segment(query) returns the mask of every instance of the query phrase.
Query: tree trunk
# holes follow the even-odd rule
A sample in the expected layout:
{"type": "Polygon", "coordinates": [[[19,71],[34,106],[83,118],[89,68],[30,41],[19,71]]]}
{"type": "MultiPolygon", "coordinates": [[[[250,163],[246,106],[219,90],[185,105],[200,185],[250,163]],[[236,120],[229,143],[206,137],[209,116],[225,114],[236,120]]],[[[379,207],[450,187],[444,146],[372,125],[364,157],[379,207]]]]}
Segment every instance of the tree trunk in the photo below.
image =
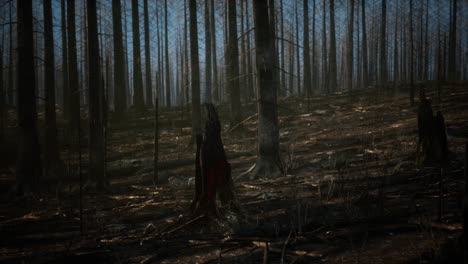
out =
{"type": "Polygon", "coordinates": [[[425,32],[424,47],[425,45],[424,54],[424,60],[425,62],[423,66],[424,66],[424,71],[423,76],[424,80],[429,80],[429,70],[428,70],[430,62],[429,61],[429,35],[428,37],[429,31],[428,25],[429,7],[429,2],[430,1],[426,0],[426,6],[425,25],[425,32]]]}
{"type": "Polygon", "coordinates": [[[210,20],[211,26],[210,24],[211,38],[210,36],[211,42],[212,57],[213,81],[213,99],[215,102],[219,102],[219,94],[218,79],[217,60],[216,33],[216,27],[214,3],[214,0],[210,0],[211,15],[210,20]]]}
{"type": "MultiPolygon", "coordinates": [[[[303,56],[304,72],[303,87],[306,91],[307,99],[309,99],[311,92],[311,78],[310,74],[311,70],[310,66],[309,39],[309,19],[308,14],[309,16],[308,0],[303,0],[303,25],[304,29],[303,36],[303,56]]],[[[307,111],[310,111],[310,107],[309,100],[307,100],[307,111]]]]}
{"type": "Polygon", "coordinates": [[[18,58],[18,69],[17,73],[18,89],[17,112],[19,140],[17,161],[16,168],[16,189],[17,195],[29,195],[29,193],[37,189],[42,176],[41,162],[40,157],[40,149],[37,130],[37,118],[35,92],[34,58],[33,45],[33,25],[32,4],[32,0],[17,0],[18,58]]]}
{"type": "Polygon", "coordinates": [[[408,65],[408,58],[407,53],[408,55],[408,49],[407,38],[408,32],[407,28],[403,26],[404,25],[406,25],[406,21],[404,17],[405,16],[402,16],[402,26],[401,27],[402,35],[400,59],[401,65],[401,73],[400,71],[401,80],[405,82],[406,84],[408,81],[408,73],[407,69],[408,65]]]}
{"type": "Polygon", "coordinates": [[[152,107],[153,103],[152,102],[152,88],[151,67],[150,42],[150,38],[148,11],[148,0],[144,0],[144,26],[145,34],[144,32],[145,50],[145,67],[146,75],[145,73],[146,83],[146,104],[148,107],[152,107]]]}
{"type": "Polygon", "coordinates": [[[417,76],[417,80],[422,80],[423,78],[423,47],[424,49],[423,42],[423,8],[424,10],[423,4],[423,0],[420,0],[419,19],[419,38],[417,50],[417,60],[416,64],[417,66],[416,70],[417,76]]]}
{"type": "Polygon", "coordinates": [[[164,5],[165,31],[165,73],[166,79],[165,83],[166,87],[166,106],[169,107],[171,106],[171,95],[170,74],[169,58],[168,45],[168,15],[167,0],[164,1],[164,5]]]}
{"type": "Polygon", "coordinates": [[[153,179],[153,183],[154,185],[158,184],[158,175],[159,169],[158,169],[159,149],[159,105],[158,98],[159,97],[155,96],[154,109],[154,154],[153,158],[154,166],[153,179]]]}
{"type": "Polygon", "coordinates": [[[126,106],[125,93],[125,76],[126,76],[125,72],[124,49],[122,39],[121,7],[120,1],[112,1],[113,34],[114,54],[114,92],[115,90],[114,98],[114,102],[115,119],[118,120],[122,117],[126,106]]]}
{"type": "Polygon", "coordinates": [[[88,27],[89,51],[89,91],[89,103],[90,132],[89,143],[89,156],[90,160],[89,177],[88,181],[96,181],[96,190],[102,190],[107,187],[108,183],[106,177],[104,167],[104,157],[105,153],[104,146],[104,130],[103,128],[104,118],[102,105],[104,96],[103,88],[101,80],[101,73],[99,47],[97,25],[96,0],[87,0],[87,17],[88,27]]]}
{"type": "Polygon", "coordinates": [[[44,58],[45,70],[44,82],[46,103],[45,108],[45,121],[46,125],[45,138],[45,148],[44,155],[45,165],[44,163],[46,173],[55,178],[57,176],[59,163],[59,158],[57,138],[56,113],[55,104],[55,67],[54,44],[52,21],[52,15],[51,0],[44,0],[43,6],[44,16],[44,36],[45,54],[44,58]]]}
{"type": "Polygon", "coordinates": [[[80,119],[80,93],[78,77],[77,60],[76,34],[75,17],[75,1],[67,1],[67,16],[68,30],[67,34],[68,38],[68,48],[69,56],[68,54],[69,64],[69,88],[70,94],[68,103],[70,106],[70,124],[69,128],[73,136],[78,131],[80,119]]]}
{"type": "Polygon", "coordinates": [[[386,41],[386,0],[382,0],[381,19],[381,24],[380,45],[380,84],[387,82],[387,62],[386,41]]]}
{"type": "Polygon", "coordinates": [[[3,51],[4,45],[3,41],[4,35],[2,35],[2,41],[0,49],[0,144],[4,142],[5,114],[5,102],[6,104],[3,78],[3,51]]]}
{"type": "MultiPolygon", "coordinates": [[[[299,47],[296,47],[296,65],[297,85],[297,93],[300,94],[301,94],[301,80],[300,61],[300,56],[299,47]]],[[[298,1],[295,1],[295,18],[296,38],[296,44],[299,44],[299,23],[298,4],[299,6],[298,1]]]]}
{"type": "Polygon", "coordinates": [[[348,34],[347,61],[347,78],[346,76],[347,84],[347,88],[352,91],[353,85],[353,54],[353,36],[354,14],[354,0],[349,1],[350,7],[350,12],[348,28],[348,34]]]}
{"type": "MultiPolygon", "coordinates": [[[[285,53],[284,46],[285,40],[284,40],[280,40],[279,43],[281,43],[281,48],[280,52],[281,56],[281,72],[280,76],[281,76],[280,81],[280,85],[279,92],[280,90],[280,95],[285,96],[287,91],[286,87],[285,76],[285,60],[284,51],[285,53]]],[[[285,0],[280,0],[280,29],[281,39],[285,39],[284,32],[284,26],[283,5],[283,1],[285,0]]]]}
{"type": "Polygon", "coordinates": [[[126,94],[126,99],[125,101],[127,105],[131,105],[132,101],[132,99],[130,89],[131,87],[130,82],[129,61],[128,47],[127,22],[127,10],[126,5],[127,1],[124,1],[123,9],[124,17],[124,40],[123,40],[125,51],[125,68],[126,94]]]}
{"type": "Polygon", "coordinates": [[[394,5],[396,6],[395,11],[395,22],[394,31],[394,47],[393,58],[394,62],[393,69],[393,80],[394,84],[393,85],[395,89],[399,77],[398,74],[398,48],[397,44],[398,34],[398,21],[397,17],[398,7],[398,2],[394,5]]]}
{"type": "Polygon", "coordinates": [[[239,36],[238,43],[240,43],[239,67],[239,86],[241,98],[241,101],[246,101],[248,100],[246,83],[245,81],[246,75],[245,77],[246,72],[245,45],[245,35],[244,18],[244,5],[246,1],[244,0],[240,0],[240,31],[239,36]]]}
{"type": "Polygon", "coordinates": [[[273,63],[274,67],[273,68],[274,79],[277,84],[276,86],[277,88],[276,92],[278,93],[279,92],[280,84],[279,63],[278,44],[278,40],[276,31],[276,17],[275,0],[269,0],[268,2],[269,14],[270,29],[274,40],[273,45],[274,60],[273,63]]]}
{"type": "Polygon", "coordinates": [[[157,68],[156,77],[157,81],[156,82],[157,87],[156,88],[156,97],[158,101],[159,99],[158,106],[164,99],[164,97],[162,92],[163,90],[162,69],[162,53],[163,55],[162,48],[162,39],[160,27],[160,10],[159,6],[156,6],[156,24],[157,44],[158,42],[157,49],[157,68]]]}
{"type": "Polygon", "coordinates": [[[362,35],[363,33],[362,42],[362,50],[363,70],[363,87],[366,88],[368,87],[369,83],[368,62],[367,40],[366,22],[365,13],[365,0],[362,0],[362,35]]]}
{"type": "Polygon", "coordinates": [[[228,63],[229,59],[227,58],[228,56],[228,42],[229,44],[228,35],[228,2],[224,0],[224,9],[223,30],[224,50],[224,83],[223,88],[220,92],[220,97],[224,100],[226,96],[226,92],[229,96],[229,84],[228,80],[229,76],[229,70],[228,63]]]}
{"type": "Polygon", "coordinates": [[[229,89],[231,105],[231,126],[238,124],[241,120],[241,111],[240,113],[241,105],[240,99],[239,80],[239,66],[237,32],[237,23],[236,0],[228,0],[228,39],[228,47],[226,56],[227,60],[227,65],[228,73],[227,80],[229,89]]]}
{"type": "MultiPolygon", "coordinates": [[[[185,62],[184,75],[185,99],[186,99],[185,103],[187,103],[187,110],[190,111],[189,106],[190,98],[189,93],[190,87],[189,68],[189,64],[188,45],[189,47],[188,40],[187,19],[186,4],[187,0],[184,0],[184,54],[185,62]]],[[[214,91],[218,91],[218,87],[216,87],[214,91]]]]}
{"type": "Polygon", "coordinates": [[[255,48],[256,75],[258,95],[258,111],[259,115],[258,134],[258,157],[255,165],[248,173],[250,178],[274,178],[282,175],[282,171],[279,153],[279,136],[277,106],[277,82],[275,82],[274,65],[275,58],[274,47],[274,36],[270,28],[269,15],[267,5],[267,0],[258,0],[253,2],[253,9],[255,29],[255,48]]]}
{"type": "Polygon", "coordinates": [[[196,0],[189,0],[190,24],[190,50],[191,62],[192,100],[192,142],[195,143],[195,136],[201,132],[200,122],[201,118],[200,99],[200,79],[199,64],[198,41],[197,14],[196,4],[196,0]]]}
{"type": "MultiPolygon", "coordinates": [[[[254,88],[254,83],[255,79],[253,78],[252,59],[251,52],[252,54],[251,47],[251,32],[249,32],[246,37],[247,39],[247,45],[246,49],[247,55],[247,72],[248,76],[246,76],[247,84],[247,94],[248,98],[254,99],[255,97],[254,88]]],[[[250,30],[250,25],[251,27],[250,21],[249,6],[249,2],[251,1],[246,1],[246,6],[245,10],[246,14],[246,24],[247,30],[250,30]]]]}
{"type": "MultiPolygon", "coordinates": [[[[289,85],[289,89],[288,89],[290,97],[292,94],[293,96],[294,90],[293,92],[294,82],[296,76],[292,75],[294,74],[295,56],[295,52],[294,48],[297,46],[293,45],[289,45],[288,53],[289,57],[289,79],[288,77],[289,85]]],[[[289,36],[292,41],[294,38],[293,31],[294,33],[294,25],[292,22],[290,25],[290,29],[289,36]]]]}
{"type": "Polygon", "coordinates": [[[322,25],[322,84],[323,88],[322,88],[324,92],[330,93],[328,79],[328,74],[327,53],[327,49],[326,18],[326,0],[324,0],[322,4],[323,4],[322,25]]]}
{"type": "Polygon", "coordinates": [[[211,47],[212,49],[211,37],[212,33],[210,31],[210,14],[209,1],[211,0],[206,0],[204,1],[205,7],[205,60],[206,64],[205,71],[205,102],[210,103],[211,103],[212,100],[211,93],[211,64],[212,60],[211,55],[211,47]]]}
{"type": "Polygon", "coordinates": [[[177,50],[176,57],[176,74],[175,78],[176,82],[176,86],[175,101],[176,105],[181,103],[181,85],[183,82],[181,79],[182,74],[180,74],[184,71],[182,70],[181,65],[183,65],[183,56],[181,56],[182,52],[182,41],[180,37],[179,35],[177,38],[178,39],[177,43],[176,52],[177,50]]]}
{"type": "Polygon", "coordinates": [[[132,33],[133,41],[133,86],[134,90],[133,103],[137,112],[142,113],[145,109],[144,105],[143,92],[142,82],[141,63],[140,38],[139,13],[139,9],[138,0],[132,0],[132,25],[133,35],[132,33]]]}
{"type": "Polygon", "coordinates": [[[8,85],[7,90],[8,102],[12,107],[14,104],[14,84],[13,67],[14,69],[13,60],[14,60],[13,56],[13,34],[12,7],[12,2],[14,1],[9,1],[9,23],[10,21],[9,28],[9,56],[8,77],[8,85]]]}
{"type": "Polygon", "coordinates": [[[311,95],[316,92],[316,91],[318,84],[317,70],[316,49],[316,30],[315,26],[316,14],[316,0],[313,0],[313,6],[312,27],[312,52],[311,71],[312,69],[311,78],[311,90],[310,95],[311,95]]]}
{"type": "Polygon", "coordinates": [[[355,65],[357,66],[356,82],[355,87],[360,88],[362,88],[362,66],[361,47],[361,43],[360,38],[361,34],[360,32],[359,7],[359,5],[360,7],[359,0],[357,2],[356,13],[356,17],[355,21],[356,25],[355,24],[356,30],[356,35],[357,37],[356,42],[357,46],[356,53],[356,57],[357,61],[355,65]]]}
{"type": "MultiPolygon", "coordinates": [[[[84,54],[84,58],[81,60],[78,60],[78,64],[81,61],[82,68],[81,72],[82,76],[81,89],[83,92],[80,93],[81,97],[81,103],[84,107],[88,103],[87,96],[89,100],[89,78],[88,74],[89,70],[89,55],[88,44],[87,23],[87,7],[86,9],[87,2],[83,0],[84,9],[83,7],[82,26],[82,30],[80,30],[82,34],[82,44],[83,42],[81,54],[84,54]]],[[[80,75],[79,71],[77,75],[80,75]]]]}
{"type": "Polygon", "coordinates": [[[329,68],[330,66],[329,83],[329,88],[330,92],[335,92],[337,87],[337,72],[336,51],[335,26],[334,9],[334,0],[330,0],[330,54],[330,61],[329,68]]]}
{"type": "Polygon", "coordinates": [[[453,0],[452,7],[451,5],[452,10],[452,14],[450,23],[449,42],[448,69],[448,76],[449,80],[453,81],[456,80],[456,43],[457,27],[456,29],[457,23],[457,0],[453,0]]]}
{"type": "Polygon", "coordinates": [[[67,33],[66,14],[65,9],[66,11],[66,5],[65,7],[66,0],[61,0],[61,26],[62,48],[62,85],[63,89],[62,100],[64,119],[70,122],[70,108],[69,101],[70,99],[69,84],[68,57],[67,40],[67,33]]]}
{"type": "Polygon", "coordinates": [[[413,0],[410,0],[409,3],[410,7],[409,16],[410,21],[409,22],[409,31],[410,53],[409,57],[410,57],[410,64],[409,68],[410,76],[410,102],[412,107],[414,104],[414,74],[413,47],[413,0]]]}

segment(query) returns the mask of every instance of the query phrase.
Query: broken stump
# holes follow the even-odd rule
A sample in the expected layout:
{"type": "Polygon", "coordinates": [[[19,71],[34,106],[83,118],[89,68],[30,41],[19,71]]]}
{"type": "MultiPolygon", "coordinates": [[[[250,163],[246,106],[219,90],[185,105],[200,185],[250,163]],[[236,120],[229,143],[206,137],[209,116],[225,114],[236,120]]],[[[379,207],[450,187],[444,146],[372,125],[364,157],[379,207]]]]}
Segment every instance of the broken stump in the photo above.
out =
{"type": "Polygon", "coordinates": [[[223,144],[221,138],[221,127],[216,109],[213,104],[206,104],[207,118],[203,137],[197,134],[197,147],[195,173],[195,194],[191,209],[193,214],[198,215],[204,214],[207,215],[213,215],[220,218],[222,214],[218,204],[224,209],[230,210],[233,209],[238,209],[238,203],[235,194],[234,187],[231,175],[231,168],[227,160],[223,144]]]}
{"type": "Polygon", "coordinates": [[[434,117],[433,112],[431,100],[426,98],[424,91],[423,89],[420,94],[420,100],[418,108],[418,133],[417,152],[418,158],[422,156],[424,162],[436,163],[441,165],[446,162],[449,152],[448,148],[446,130],[444,117],[439,110],[434,117]]]}

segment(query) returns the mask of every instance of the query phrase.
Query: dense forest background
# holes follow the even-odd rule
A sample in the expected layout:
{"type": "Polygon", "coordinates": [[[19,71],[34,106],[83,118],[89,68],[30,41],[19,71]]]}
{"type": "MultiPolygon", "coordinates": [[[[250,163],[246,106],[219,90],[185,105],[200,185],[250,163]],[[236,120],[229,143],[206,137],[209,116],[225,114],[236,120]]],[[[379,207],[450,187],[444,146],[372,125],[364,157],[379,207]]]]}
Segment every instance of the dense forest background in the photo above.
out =
{"type": "Polygon", "coordinates": [[[379,263],[383,258],[390,263],[454,263],[462,258],[468,236],[463,227],[468,210],[466,201],[468,113],[468,2],[463,0],[183,0],[0,0],[0,194],[1,261],[36,263],[92,262],[107,263],[314,263],[379,263]]]}
{"type": "MultiPolygon", "coordinates": [[[[323,93],[365,87],[387,82],[407,82],[410,78],[410,53],[413,49],[413,61],[414,80],[432,80],[448,78],[449,67],[454,67],[455,79],[467,79],[467,36],[466,15],[468,11],[464,1],[435,1],[431,0],[395,1],[312,1],[305,8],[303,1],[282,1],[275,3],[275,31],[281,82],[280,91],[281,95],[304,93],[304,81],[308,81],[307,72],[311,72],[311,93],[323,93]],[[303,58],[306,54],[310,57],[308,64],[303,58]],[[329,85],[331,79],[336,79],[336,84],[329,85]]],[[[144,102],[147,102],[148,92],[158,89],[161,106],[187,103],[190,99],[189,86],[185,81],[190,78],[188,19],[188,5],[183,1],[139,1],[135,15],[131,1],[122,1],[119,15],[124,53],[124,89],[125,105],[115,107],[114,65],[117,59],[114,55],[112,1],[98,1],[97,6],[100,62],[105,81],[109,80],[109,103],[112,108],[139,104],[134,99],[135,90],[134,45],[139,44],[143,93],[144,102]],[[134,14],[139,21],[138,32],[131,26],[134,14]],[[134,42],[133,35],[138,33],[139,43],[134,42]]],[[[203,0],[197,3],[197,15],[201,81],[201,101],[229,101],[226,77],[228,30],[227,1],[213,1],[206,8],[203,0]]],[[[243,101],[253,96],[253,51],[254,46],[252,8],[251,1],[240,1],[236,6],[236,21],[238,36],[240,93],[243,101]]],[[[16,1],[5,1],[1,7],[1,40],[5,97],[9,105],[15,105],[16,69],[17,26],[16,1]]],[[[89,105],[89,92],[86,74],[88,68],[87,43],[86,1],[75,1],[75,30],[78,85],[84,91],[80,93],[82,105],[89,105]]],[[[67,18],[63,19],[67,1],[51,1],[54,42],[57,104],[64,105],[64,54],[67,50],[62,40],[62,35],[67,34],[67,18]]],[[[45,51],[43,1],[33,1],[35,65],[36,69],[38,98],[44,98],[44,55],[45,51]]],[[[44,104],[44,100],[37,99],[39,105],[44,104]]],[[[153,103],[154,93],[149,94],[153,103]]]]}

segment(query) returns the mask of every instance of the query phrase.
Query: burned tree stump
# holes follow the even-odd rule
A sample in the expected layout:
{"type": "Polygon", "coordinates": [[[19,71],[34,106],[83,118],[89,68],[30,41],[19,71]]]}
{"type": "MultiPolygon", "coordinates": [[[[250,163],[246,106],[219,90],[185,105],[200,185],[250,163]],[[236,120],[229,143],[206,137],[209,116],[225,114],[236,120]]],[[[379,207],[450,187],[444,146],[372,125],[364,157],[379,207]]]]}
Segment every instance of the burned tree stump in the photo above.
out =
{"type": "Polygon", "coordinates": [[[212,104],[206,104],[207,118],[203,137],[197,134],[196,174],[195,179],[195,194],[191,209],[193,214],[198,215],[204,214],[207,215],[214,215],[219,218],[222,215],[218,206],[217,200],[219,200],[221,207],[228,210],[238,209],[238,205],[234,190],[231,174],[231,168],[227,160],[221,138],[221,128],[217,112],[212,104]]]}
{"type": "Polygon", "coordinates": [[[418,160],[421,156],[424,162],[443,164],[447,160],[449,152],[448,148],[446,130],[444,118],[439,110],[435,116],[433,114],[432,104],[431,100],[426,98],[426,97],[423,89],[420,94],[420,100],[418,108],[418,137],[417,150],[418,160]]]}

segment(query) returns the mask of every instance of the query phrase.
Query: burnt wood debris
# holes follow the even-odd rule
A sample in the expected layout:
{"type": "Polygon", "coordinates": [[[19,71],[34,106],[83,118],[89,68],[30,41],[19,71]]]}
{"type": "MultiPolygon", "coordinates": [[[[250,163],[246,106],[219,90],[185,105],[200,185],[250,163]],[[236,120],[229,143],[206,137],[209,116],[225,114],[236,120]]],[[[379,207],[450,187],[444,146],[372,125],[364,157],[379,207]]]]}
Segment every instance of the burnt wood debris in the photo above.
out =
{"type": "Polygon", "coordinates": [[[271,264],[334,263],[468,263],[468,127],[468,0],[0,0],[0,263],[86,263],[266,263],[271,264]]]}
{"type": "Polygon", "coordinates": [[[199,134],[196,135],[195,194],[191,208],[193,214],[198,215],[204,214],[218,217],[222,217],[220,209],[216,202],[218,198],[223,209],[232,210],[230,209],[238,210],[238,205],[236,199],[231,173],[231,167],[227,160],[226,154],[224,148],[221,138],[221,127],[217,112],[213,104],[207,103],[206,105],[207,119],[203,136],[199,134]]]}
{"type": "Polygon", "coordinates": [[[433,163],[442,164],[446,162],[449,152],[448,148],[445,121],[441,111],[438,111],[434,117],[432,106],[432,100],[427,98],[426,99],[425,91],[422,87],[420,91],[420,101],[418,107],[418,114],[417,118],[418,124],[418,135],[417,152],[418,158],[422,158],[422,161],[428,163],[433,163]]]}

